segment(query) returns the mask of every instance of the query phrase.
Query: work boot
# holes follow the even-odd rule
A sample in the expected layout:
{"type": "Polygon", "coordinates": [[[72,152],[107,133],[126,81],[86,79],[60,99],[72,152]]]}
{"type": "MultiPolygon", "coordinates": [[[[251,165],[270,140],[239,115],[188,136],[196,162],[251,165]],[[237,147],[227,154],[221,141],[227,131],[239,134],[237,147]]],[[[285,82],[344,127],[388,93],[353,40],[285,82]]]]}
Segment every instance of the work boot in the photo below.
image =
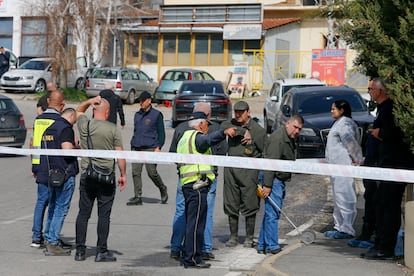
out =
{"type": "Polygon", "coordinates": [[[126,204],[127,206],[138,205],[142,205],[142,198],[140,197],[133,197],[131,198],[130,198],[128,202],[126,204]]]}
{"type": "Polygon", "coordinates": [[[253,240],[255,225],[255,220],[256,216],[255,215],[251,215],[253,216],[246,217],[246,238],[244,243],[243,246],[247,248],[252,248],[254,245],[253,240]]]}
{"type": "Polygon", "coordinates": [[[67,256],[71,254],[71,250],[69,249],[65,249],[60,246],[58,245],[60,244],[53,244],[47,243],[46,245],[46,249],[44,250],[44,254],[47,256],[67,256]]]}
{"type": "Polygon", "coordinates": [[[236,216],[229,216],[230,237],[230,238],[225,244],[226,247],[234,247],[238,245],[238,217],[236,216]]]}
{"type": "Polygon", "coordinates": [[[166,204],[168,200],[167,186],[164,185],[164,186],[160,188],[161,198],[161,202],[162,204],[166,204]]]}

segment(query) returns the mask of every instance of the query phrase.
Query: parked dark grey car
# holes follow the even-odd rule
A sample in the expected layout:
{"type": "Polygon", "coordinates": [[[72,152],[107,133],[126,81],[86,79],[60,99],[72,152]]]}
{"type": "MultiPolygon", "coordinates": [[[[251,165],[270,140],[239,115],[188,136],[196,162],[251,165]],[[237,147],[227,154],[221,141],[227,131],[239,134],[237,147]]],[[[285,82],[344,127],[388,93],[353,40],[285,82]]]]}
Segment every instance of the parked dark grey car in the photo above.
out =
{"type": "Polygon", "coordinates": [[[304,120],[304,126],[301,132],[297,138],[297,158],[321,158],[325,156],[325,148],[327,136],[334,121],[330,113],[332,104],[335,100],[343,99],[349,102],[352,112],[352,117],[359,126],[362,138],[361,145],[364,146],[365,144],[368,127],[372,125],[374,118],[369,111],[365,101],[357,91],[351,88],[343,86],[331,86],[327,87],[294,88],[288,91],[282,99],[281,107],[276,114],[275,122],[273,126],[273,130],[284,125],[287,120],[294,114],[299,114],[303,116],[304,120]]]}
{"type": "Polygon", "coordinates": [[[23,115],[18,108],[11,98],[0,94],[0,146],[21,147],[25,144],[26,136],[27,131],[23,115]]]}
{"type": "Polygon", "coordinates": [[[231,109],[232,105],[228,95],[224,93],[223,83],[220,81],[209,80],[211,81],[184,81],[180,87],[172,103],[172,122],[173,128],[181,122],[188,120],[192,114],[194,106],[197,102],[207,102],[211,108],[211,121],[222,122],[231,119],[232,111],[231,109]]]}

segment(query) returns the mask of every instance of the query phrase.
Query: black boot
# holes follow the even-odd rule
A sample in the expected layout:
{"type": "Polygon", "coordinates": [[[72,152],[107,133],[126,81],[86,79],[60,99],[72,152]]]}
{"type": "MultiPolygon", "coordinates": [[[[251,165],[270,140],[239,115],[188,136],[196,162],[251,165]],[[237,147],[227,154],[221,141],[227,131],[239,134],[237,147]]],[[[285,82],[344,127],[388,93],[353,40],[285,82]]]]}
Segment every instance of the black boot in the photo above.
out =
{"type": "Polygon", "coordinates": [[[256,216],[255,215],[251,215],[253,216],[246,217],[246,238],[244,243],[243,246],[247,248],[251,248],[254,246],[253,241],[254,232],[255,228],[255,220],[256,216]]]}
{"type": "Polygon", "coordinates": [[[161,199],[161,203],[164,204],[166,204],[168,200],[167,186],[164,185],[164,186],[160,188],[161,199]]]}
{"type": "Polygon", "coordinates": [[[238,217],[236,216],[229,216],[230,237],[230,239],[225,243],[226,247],[233,247],[237,246],[238,242],[238,217]]]}

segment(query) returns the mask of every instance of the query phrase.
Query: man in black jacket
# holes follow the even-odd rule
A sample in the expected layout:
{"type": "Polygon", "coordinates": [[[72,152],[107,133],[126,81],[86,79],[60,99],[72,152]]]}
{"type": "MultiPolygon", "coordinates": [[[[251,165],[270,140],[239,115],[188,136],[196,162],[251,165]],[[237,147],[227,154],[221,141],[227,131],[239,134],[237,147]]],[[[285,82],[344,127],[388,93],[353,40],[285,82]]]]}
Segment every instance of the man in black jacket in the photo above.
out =
{"type": "Polygon", "coordinates": [[[124,128],[125,124],[125,118],[124,114],[122,101],[120,97],[114,93],[113,89],[114,89],[113,85],[110,83],[106,83],[105,85],[105,89],[100,92],[100,96],[108,101],[110,105],[110,111],[109,115],[108,120],[109,121],[115,124],[117,124],[117,114],[118,112],[120,118],[121,124],[121,128],[124,128]]]}
{"type": "Polygon", "coordinates": [[[9,66],[10,54],[2,45],[0,48],[0,77],[6,72],[9,70],[9,66]]]}
{"type": "MultiPolygon", "coordinates": [[[[379,146],[378,166],[386,168],[407,169],[413,169],[414,158],[408,144],[404,142],[404,135],[400,127],[396,126],[393,110],[393,101],[389,98],[386,84],[382,78],[376,78],[371,81],[368,91],[373,101],[377,102],[378,106],[378,114],[375,123],[375,127],[369,131],[372,136],[380,141],[379,146]]],[[[360,257],[379,260],[389,259],[394,257],[394,251],[397,240],[398,233],[401,225],[401,205],[402,199],[405,189],[406,183],[383,180],[378,182],[378,186],[373,197],[373,204],[375,207],[375,221],[376,225],[375,232],[376,236],[375,241],[375,246],[369,249],[366,253],[362,253],[360,257]]]]}

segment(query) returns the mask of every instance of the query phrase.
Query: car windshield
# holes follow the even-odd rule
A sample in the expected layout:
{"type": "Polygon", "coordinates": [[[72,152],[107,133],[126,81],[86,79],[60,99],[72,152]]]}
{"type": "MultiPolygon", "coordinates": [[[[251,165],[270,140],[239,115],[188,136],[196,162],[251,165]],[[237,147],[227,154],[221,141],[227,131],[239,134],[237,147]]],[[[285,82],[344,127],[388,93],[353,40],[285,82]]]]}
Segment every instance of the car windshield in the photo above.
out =
{"type": "Polygon", "coordinates": [[[39,60],[28,60],[27,62],[23,63],[19,69],[36,70],[44,70],[49,66],[50,62],[51,61],[39,60]]]}
{"type": "Polygon", "coordinates": [[[179,71],[169,71],[165,73],[162,79],[163,80],[168,80],[181,81],[189,79],[189,72],[179,71]]]}
{"type": "Polygon", "coordinates": [[[282,98],[286,93],[286,92],[293,88],[303,88],[310,87],[321,86],[325,86],[322,84],[299,84],[297,85],[291,85],[283,86],[282,91],[282,98]]]}
{"type": "Polygon", "coordinates": [[[219,94],[224,94],[224,92],[223,88],[221,84],[213,83],[207,83],[202,84],[198,83],[186,83],[188,84],[183,84],[180,90],[180,94],[214,94],[212,95],[219,94]]]}
{"type": "Polygon", "coordinates": [[[337,100],[341,99],[345,100],[350,104],[352,112],[358,112],[367,111],[367,108],[362,99],[359,95],[355,94],[351,94],[343,95],[345,94],[338,95],[322,94],[324,95],[313,94],[307,95],[303,94],[298,98],[297,105],[297,114],[312,114],[329,113],[331,109],[332,103],[337,100]]]}
{"type": "Polygon", "coordinates": [[[109,69],[94,69],[91,74],[90,78],[109,79],[117,79],[117,77],[118,71],[109,69]]]}
{"type": "Polygon", "coordinates": [[[16,105],[9,99],[0,99],[0,113],[4,114],[5,113],[12,112],[16,112],[18,110],[16,105]]]}

